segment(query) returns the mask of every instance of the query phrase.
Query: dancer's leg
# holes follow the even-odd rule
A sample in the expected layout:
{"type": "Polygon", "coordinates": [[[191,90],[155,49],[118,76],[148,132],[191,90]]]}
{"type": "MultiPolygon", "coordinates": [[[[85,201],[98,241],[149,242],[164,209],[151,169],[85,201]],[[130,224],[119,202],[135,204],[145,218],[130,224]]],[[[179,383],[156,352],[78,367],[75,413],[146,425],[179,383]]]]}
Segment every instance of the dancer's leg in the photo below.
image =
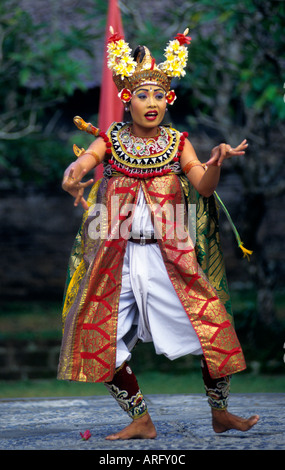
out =
{"type": "Polygon", "coordinates": [[[156,431],[148,412],[146,403],[142,393],[139,388],[136,377],[127,363],[123,363],[117,370],[112,381],[104,384],[111,394],[116,400],[121,407],[130,417],[133,421],[127,427],[117,433],[107,436],[106,439],[110,440],[138,438],[145,439],[156,438],[156,431]]]}
{"type": "Polygon", "coordinates": [[[201,364],[202,372],[206,394],[208,398],[208,402],[211,408],[212,414],[212,422],[213,428],[216,433],[221,433],[230,429],[234,429],[242,431],[247,431],[258,422],[260,416],[255,415],[247,419],[229,413],[227,409],[230,390],[230,376],[214,379],[211,378],[205,359],[202,356],[201,364]]]}

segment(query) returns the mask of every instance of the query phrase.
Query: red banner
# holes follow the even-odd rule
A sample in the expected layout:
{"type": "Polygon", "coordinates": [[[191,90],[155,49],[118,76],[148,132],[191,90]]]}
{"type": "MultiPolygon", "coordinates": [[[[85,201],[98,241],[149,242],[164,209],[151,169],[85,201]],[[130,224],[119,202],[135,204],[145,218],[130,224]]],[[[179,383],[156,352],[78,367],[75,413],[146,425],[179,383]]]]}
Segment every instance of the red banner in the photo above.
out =
{"type": "MultiPolygon", "coordinates": [[[[123,118],[123,106],[121,101],[118,96],[118,91],[112,79],[112,73],[107,66],[107,41],[111,34],[109,29],[111,25],[116,33],[117,32],[123,36],[124,34],[121,17],[121,15],[117,0],[109,0],[108,12],[105,37],[104,60],[101,87],[99,109],[99,116],[98,127],[105,132],[113,121],[121,122],[123,118]]],[[[101,178],[103,174],[103,165],[101,164],[96,168],[95,175],[95,179],[97,180],[101,178]]]]}

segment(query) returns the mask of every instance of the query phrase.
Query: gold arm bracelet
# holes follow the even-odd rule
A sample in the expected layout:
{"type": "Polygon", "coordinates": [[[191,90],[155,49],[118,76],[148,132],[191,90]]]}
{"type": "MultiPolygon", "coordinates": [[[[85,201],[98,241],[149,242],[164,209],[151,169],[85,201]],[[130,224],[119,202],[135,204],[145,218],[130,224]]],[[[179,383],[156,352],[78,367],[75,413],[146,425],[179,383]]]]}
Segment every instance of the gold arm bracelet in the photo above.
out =
{"type": "Polygon", "coordinates": [[[203,166],[202,163],[198,160],[193,160],[189,162],[182,168],[182,170],[186,175],[190,170],[190,169],[194,167],[195,166],[203,166]]]}
{"type": "Polygon", "coordinates": [[[93,151],[90,150],[86,151],[84,155],[89,154],[95,159],[96,163],[96,166],[100,161],[100,157],[93,151]]]}

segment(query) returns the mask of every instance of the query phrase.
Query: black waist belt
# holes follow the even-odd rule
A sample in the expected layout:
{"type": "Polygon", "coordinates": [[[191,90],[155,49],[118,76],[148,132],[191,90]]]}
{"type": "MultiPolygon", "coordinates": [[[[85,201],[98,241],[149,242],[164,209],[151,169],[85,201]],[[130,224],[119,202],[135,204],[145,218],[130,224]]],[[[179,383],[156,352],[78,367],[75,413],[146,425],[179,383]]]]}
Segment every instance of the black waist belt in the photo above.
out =
{"type": "Polygon", "coordinates": [[[152,244],[157,243],[157,239],[153,237],[149,238],[143,237],[145,236],[141,236],[138,238],[132,238],[132,237],[128,239],[130,242],[140,244],[142,246],[149,244],[152,244]]]}

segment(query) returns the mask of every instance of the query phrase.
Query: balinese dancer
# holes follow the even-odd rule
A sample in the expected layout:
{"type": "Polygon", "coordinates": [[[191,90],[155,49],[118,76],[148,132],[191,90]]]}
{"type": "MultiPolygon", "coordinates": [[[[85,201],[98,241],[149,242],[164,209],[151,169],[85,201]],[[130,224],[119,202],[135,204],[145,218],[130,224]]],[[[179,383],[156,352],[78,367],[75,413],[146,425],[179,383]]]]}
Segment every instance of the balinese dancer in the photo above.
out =
{"type": "Polygon", "coordinates": [[[146,46],[139,46],[132,57],[128,44],[112,30],[108,45],[108,62],[121,99],[131,114],[131,122],[113,123],[106,134],[75,117],[76,125],[97,137],[87,150],[76,148],[77,160],[66,169],[62,187],[75,198],[75,205],[82,204],[85,211],[70,260],[63,312],[63,336],[58,373],[58,379],[88,382],[102,382],[131,418],[130,425],[106,439],[155,438],[156,431],[135,376],[128,363],[132,349],[137,342],[153,342],[156,354],[163,354],[171,360],[190,354],[201,356],[202,375],[212,414],[213,429],[219,433],[229,429],[248,430],[258,421],[258,415],[244,419],[227,412],[231,375],[245,369],[245,360],[234,327],[219,237],[216,206],[217,202],[213,194],[218,184],[223,161],[233,156],[244,154],[247,147],[246,139],[234,149],[227,144],[221,144],[214,148],[206,165],[201,164],[186,133],[161,124],[168,105],[175,101],[175,93],[171,88],[171,79],[184,76],[190,40],[187,30],[168,43],[165,53],[165,61],[158,66],[146,46]],[[104,177],[94,184],[92,180],[82,182],[83,176],[103,161],[104,177]],[[93,184],[87,201],[84,198],[84,189],[93,184]]]}

